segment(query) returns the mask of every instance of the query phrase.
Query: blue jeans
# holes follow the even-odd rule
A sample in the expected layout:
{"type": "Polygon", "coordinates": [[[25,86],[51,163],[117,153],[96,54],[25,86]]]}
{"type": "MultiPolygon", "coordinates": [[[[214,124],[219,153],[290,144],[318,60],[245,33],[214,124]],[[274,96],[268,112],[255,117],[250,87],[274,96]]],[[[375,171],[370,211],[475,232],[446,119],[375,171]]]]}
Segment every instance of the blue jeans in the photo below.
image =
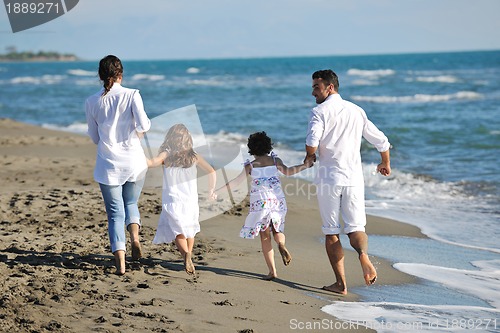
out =
{"type": "Polygon", "coordinates": [[[138,206],[138,200],[144,184],[144,179],[134,182],[127,182],[122,185],[107,185],[99,183],[106,209],[108,220],[108,232],[112,253],[121,250],[126,250],[126,239],[125,228],[134,223],[140,226],[141,224],[138,206]]]}

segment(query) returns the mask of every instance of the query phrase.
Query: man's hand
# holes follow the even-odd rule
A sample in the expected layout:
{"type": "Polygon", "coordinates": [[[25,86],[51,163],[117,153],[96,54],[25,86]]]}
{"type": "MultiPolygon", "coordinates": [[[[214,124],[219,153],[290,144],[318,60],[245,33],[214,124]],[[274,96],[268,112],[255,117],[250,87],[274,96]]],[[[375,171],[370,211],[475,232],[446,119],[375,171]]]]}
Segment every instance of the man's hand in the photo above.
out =
{"type": "Polygon", "coordinates": [[[378,172],[384,176],[389,176],[391,173],[391,169],[390,164],[383,163],[379,163],[377,167],[377,172],[378,172]]]}
{"type": "Polygon", "coordinates": [[[306,145],[306,155],[303,162],[305,164],[309,164],[312,162],[313,165],[315,161],[316,163],[316,153],[317,147],[311,147],[306,145]]]}
{"type": "Polygon", "coordinates": [[[388,176],[391,174],[390,159],[390,152],[388,149],[387,151],[381,152],[380,153],[382,162],[377,166],[377,172],[379,172],[384,176],[388,176]]]}

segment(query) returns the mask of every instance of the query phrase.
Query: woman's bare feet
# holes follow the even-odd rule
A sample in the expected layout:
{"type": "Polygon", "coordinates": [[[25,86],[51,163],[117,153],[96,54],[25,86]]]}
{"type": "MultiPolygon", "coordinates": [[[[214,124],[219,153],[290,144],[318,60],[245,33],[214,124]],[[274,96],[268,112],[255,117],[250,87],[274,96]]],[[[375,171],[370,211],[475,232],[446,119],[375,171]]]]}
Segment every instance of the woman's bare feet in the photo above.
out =
{"type": "Polygon", "coordinates": [[[329,286],[323,286],[322,289],[328,291],[339,294],[344,295],[348,294],[347,293],[347,288],[346,288],[339,283],[335,283],[329,286]]]}
{"type": "Polygon", "coordinates": [[[126,271],[124,270],[126,269],[122,269],[120,268],[119,270],[118,266],[115,272],[115,275],[119,275],[120,276],[124,275],[126,271]]]}
{"type": "Polygon", "coordinates": [[[115,274],[118,275],[124,275],[126,271],[126,264],[125,255],[125,251],[121,250],[117,250],[119,251],[114,252],[115,262],[116,271],[115,274]]]}
{"type": "Polygon", "coordinates": [[[285,244],[280,242],[278,245],[279,251],[281,255],[283,262],[285,266],[289,265],[292,259],[292,257],[291,255],[285,246],[285,244]]]}
{"type": "Polygon", "coordinates": [[[191,258],[192,254],[189,252],[185,255],[184,259],[185,271],[190,275],[194,275],[195,273],[195,268],[191,258]]]}
{"type": "Polygon", "coordinates": [[[133,241],[132,244],[132,260],[134,261],[138,261],[142,256],[142,252],[141,245],[139,241],[133,241]]]}
{"type": "Polygon", "coordinates": [[[375,268],[371,262],[367,254],[366,253],[362,253],[359,257],[360,262],[362,267],[364,277],[366,285],[373,285],[375,282],[377,278],[377,273],[375,268]]]}
{"type": "Polygon", "coordinates": [[[276,277],[277,279],[277,274],[273,273],[269,273],[267,276],[263,277],[263,280],[270,281],[275,279],[276,277]]]}

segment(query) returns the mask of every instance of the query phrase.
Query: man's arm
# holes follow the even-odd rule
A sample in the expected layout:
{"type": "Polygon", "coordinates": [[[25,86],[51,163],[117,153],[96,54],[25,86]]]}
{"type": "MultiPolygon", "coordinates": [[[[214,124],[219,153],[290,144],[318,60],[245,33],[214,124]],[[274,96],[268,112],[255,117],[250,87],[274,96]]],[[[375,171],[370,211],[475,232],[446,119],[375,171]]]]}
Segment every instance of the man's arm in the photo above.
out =
{"type": "Polygon", "coordinates": [[[306,156],[304,159],[304,163],[309,160],[312,160],[312,162],[316,162],[316,155],[317,147],[312,147],[307,145],[305,146],[306,152],[306,156]]]}
{"type": "Polygon", "coordinates": [[[377,172],[379,172],[383,175],[385,176],[389,176],[391,174],[390,159],[390,151],[388,150],[385,151],[380,153],[382,161],[377,167],[377,172]]]}

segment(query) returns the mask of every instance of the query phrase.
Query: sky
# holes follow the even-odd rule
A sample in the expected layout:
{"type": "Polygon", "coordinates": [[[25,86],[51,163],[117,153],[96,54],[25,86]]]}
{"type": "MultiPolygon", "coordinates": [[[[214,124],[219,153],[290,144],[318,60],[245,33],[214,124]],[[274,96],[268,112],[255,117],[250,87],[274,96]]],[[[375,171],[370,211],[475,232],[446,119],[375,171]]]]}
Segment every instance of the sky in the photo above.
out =
{"type": "Polygon", "coordinates": [[[7,48],[13,46],[19,51],[52,51],[74,54],[85,60],[95,60],[111,53],[128,60],[169,59],[201,59],[376,54],[487,50],[499,50],[500,12],[500,0],[317,0],[146,0],[80,0],[72,10],[48,23],[20,32],[12,33],[6,7],[0,9],[0,53],[5,53],[7,48]]]}

